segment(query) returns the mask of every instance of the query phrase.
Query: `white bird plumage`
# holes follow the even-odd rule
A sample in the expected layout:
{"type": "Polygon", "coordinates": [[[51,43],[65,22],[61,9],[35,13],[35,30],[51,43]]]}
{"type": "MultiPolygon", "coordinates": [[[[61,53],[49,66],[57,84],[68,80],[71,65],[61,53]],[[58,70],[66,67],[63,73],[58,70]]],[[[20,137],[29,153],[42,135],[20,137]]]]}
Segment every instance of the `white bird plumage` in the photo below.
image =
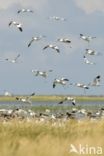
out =
{"type": "Polygon", "coordinates": [[[72,103],[72,105],[76,105],[76,101],[75,98],[68,96],[66,97],[64,97],[63,100],[62,100],[57,104],[62,104],[67,101],[71,101],[72,103]]]}
{"type": "Polygon", "coordinates": [[[82,34],[80,34],[80,38],[88,42],[89,42],[93,39],[97,37],[87,36],[86,36],[82,34]]]}
{"type": "Polygon", "coordinates": [[[18,28],[21,32],[23,31],[22,24],[15,21],[10,21],[8,25],[11,26],[12,24],[18,28]]]}
{"type": "Polygon", "coordinates": [[[54,79],[53,84],[53,88],[55,88],[57,84],[59,84],[63,86],[65,86],[69,80],[70,79],[64,78],[56,79],[58,78],[54,79]]]}
{"type": "Polygon", "coordinates": [[[11,63],[17,63],[18,61],[19,56],[20,58],[20,54],[18,54],[15,58],[11,59],[7,58],[5,60],[11,63]]]}
{"type": "Polygon", "coordinates": [[[34,41],[38,41],[45,37],[46,36],[35,36],[37,37],[32,37],[32,38],[28,44],[28,46],[29,48],[34,41]]]}
{"type": "Polygon", "coordinates": [[[33,13],[34,11],[30,9],[23,9],[25,8],[19,10],[17,11],[18,15],[20,13],[28,12],[33,13]]]}
{"type": "Polygon", "coordinates": [[[44,50],[48,48],[52,48],[53,49],[58,53],[60,53],[60,50],[58,46],[50,44],[46,45],[43,49],[44,50]]]}
{"type": "Polygon", "coordinates": [[[66,18],[61,17],[57,16],[53,16],[49,17],[49,19],[57,21],[66,21],[66,18]]]}
{"type": "Polygon", "coordinates": [[[85,55],[83,56],[84,60],[84,63],[87,64],[91,65],[95,65],[97,63],[89,61],[85,55]]]}
{"type": "Polygon", "coordinates": [[[32,73],[36,76],[41,76],[45,78],[47,78],[48,77],[48,73],[53,71],[54,70],[42,71],[36,70],[32,70],[32,73]]]}

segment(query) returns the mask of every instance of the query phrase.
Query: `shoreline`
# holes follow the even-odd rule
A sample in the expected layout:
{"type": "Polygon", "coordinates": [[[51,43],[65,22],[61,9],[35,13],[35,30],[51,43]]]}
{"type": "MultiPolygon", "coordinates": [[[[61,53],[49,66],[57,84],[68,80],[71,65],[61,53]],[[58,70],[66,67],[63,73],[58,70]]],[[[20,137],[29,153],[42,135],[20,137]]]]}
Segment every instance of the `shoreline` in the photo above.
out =
{"type": "MultiPolygon", "coordinates": [[[[65,96],[70,96],[75,98],[77,102],[78,101],[104,101],[104,96],[89,96],[85,95],[87,96],[83,95],[85,96],[81,95],[36,95],[30,98],[32,99],[30,100],[35,101],[44,101],[42,102],[49,101],[58,101],[62,100],[65,96]]],[[[29,95],[22,95],[8,96],[0,95],[0,102],[5,101],[9,101],[7,102],[12,101],[16,101],[16,97],[22,97],[20,96],[25,97],[29,95]]]]}

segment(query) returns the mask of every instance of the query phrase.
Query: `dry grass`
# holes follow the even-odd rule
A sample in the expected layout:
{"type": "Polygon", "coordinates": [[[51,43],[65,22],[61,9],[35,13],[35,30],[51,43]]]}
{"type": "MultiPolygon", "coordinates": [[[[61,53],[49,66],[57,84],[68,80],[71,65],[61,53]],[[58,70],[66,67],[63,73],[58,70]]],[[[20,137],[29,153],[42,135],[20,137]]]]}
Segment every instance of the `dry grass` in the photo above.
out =
{"type": "Polygon", "coordinates": [[[93,146],[99,146],[104,147],[104,123],[103,121],[95,122],[87,121],[85,122],[69,121],[64,125],[60,127],[59,125],[52,126],[52,124],[48,123],[49,124],[37,123],[34,121],[29,122],[23,121],[18,121],[14,120],[16,121],[10,121],[6,123],[0,123],[0,156],[51,156],[73,156],[75,155],[69,152],[70,146],[70,144],[79,145],[79,144],[93,146]]]}

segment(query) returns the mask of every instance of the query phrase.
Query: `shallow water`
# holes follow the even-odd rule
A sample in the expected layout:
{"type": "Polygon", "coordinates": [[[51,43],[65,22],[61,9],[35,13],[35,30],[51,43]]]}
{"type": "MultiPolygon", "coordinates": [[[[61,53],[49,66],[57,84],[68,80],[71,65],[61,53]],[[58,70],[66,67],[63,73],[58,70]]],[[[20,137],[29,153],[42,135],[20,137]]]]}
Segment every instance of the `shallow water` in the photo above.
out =
{"type": "MultiPolygon", "coordinates": [[[[62,106],[66,107],[70,106],[69,107],[71,106],[72,108],[72,106],[71,102],[67,102],[59,105],[58,102],[52,102],[54,101],[49,102],[51,101],[46,102],[42,102],[38,101],[39,102],[32,102],[32,106],[34,107],[36,107],[34,106],[39,107],[37,106],[42,107],[40,106],[45,107],[51,107],[49,106],[53,107],[54,106],[61,107],[59,106],[64,107],[62,106]]],[[[104,105],[104,101],[79,101],[81,102],[76,102],[76,107],[103,107],[104,105]]],[[[4,102],[0,102],[0,109],[1,107],[4,108],[10,107],[8,108],[16,107],[20,107],[26,105],[27,106],[28,105],[29,107],[29,104],[27,104],[19,102],[10,102],[2,101],[4,102]]]]}

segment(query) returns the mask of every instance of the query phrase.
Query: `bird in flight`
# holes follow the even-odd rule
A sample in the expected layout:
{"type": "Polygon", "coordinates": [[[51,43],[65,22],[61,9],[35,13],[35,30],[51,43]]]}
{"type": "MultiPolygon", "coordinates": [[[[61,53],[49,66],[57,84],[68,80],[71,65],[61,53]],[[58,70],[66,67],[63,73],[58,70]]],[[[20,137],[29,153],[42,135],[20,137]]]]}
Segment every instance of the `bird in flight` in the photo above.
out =
{"type": "Polygon", "coordinates": [[[66,21],[66,18],[56,16],[52,16],[48,18],[51,20],[60,21],[66,21]]]}
{"type": "Polygon", "coordinates": [[[85,55],[83,56],[84,60],[85,65],[86,64],[95,65],[97,63],[89,61],[85,55]]]}
{"type": "Polygon", "coordinates": [[[65,86],[69,80],[70,79],[65,78],[62,78],[58,79],[54,79],[53,84],[53,88],[55,88],[57,84],[59,84],[63,86],[65,86]]]}
{"type": "Polygon", "coordinates": [[[32,104],[31,99],[31,97],[35,95],[35,93],[30,94],[29,96],[23,97],[24,96],[20,97],[16,97],[16,100],[23,103],[32,104]]]}
{"type": "Polygon", "coordinates": [[[48,48],[52,48],[53,49],[58,53],[60,53],[60,50],[58,46],[50,44],[46,45],[43,49],[44,50],[48,48]]]}
{"type": "Polygon", "coordinates": [[[19,56],[20,58],[20,54],[19,54],[13,59],[6,58],[5,60],[11,63],[17,63],[18,61],[19,56]]]}
{"type": "Polygon", "coordinates": [[[90,88],[86,85],[82,83],[74,83],[73,85],[81,88],[88,89],[90,88]]]}
{"type": "Polygon", "coordinates": [[[89,55],[93,56],[98,55],[96,56],[101,55],[101,53],[91,49],[86,49],[85,54],[86,56],[86,54],[89,55]]]}
{"type": "Polygon", "coordinates": [[[67,38],[58,38],[57,41],[65,43],[71,43],[71,40],[67,38]]]}
{"type": "Polygon", "coordinates": [[[23,31],[22,24],[15,21],[10,21],[8,25],[10,26],[13,25],[17,27],[21,32],[23,31]]]}
{"type": "Polygon", "coordinates": [[[101,76],[99,75],[97,75],[93,80],[92,82],[87,85],[91,86],[100,86],[101,76]]]}
{"type": "Polygon", "coordinates": [[[62,104],[67,101],[71,101],[72,103],[72,105],[76,105],[76,101],[75,98],[67,96],[68,97],[63,97],[65,98],[58,103],[58,104],[62,104]]]}
{"type": "Polygon", "coordinates": [[[42,39],[42,38],[46,36],[38,36],[36,37],[32,37],[32,38],[28,44],[28,47],[32,46],[31,45],[34,41],[38,41],[42,39]]]}
{"type": "Polygon", "coordinates": [[[45,78],[47,78],[48,77],[48,73],[53,71],[54,70],[42,71],[36,70],[32,70],[32,73],[36,76],[41,76],[45,78]]]}
{"type": "Polygon", "coordinates": [[[18,14],[21,13],[27,12],[34,13],[34,11],[29,9],[23,9],[25,8],[18,10],[17,12],[18,14]]]}
{"type": "Polygon", "coordinates": [[[87,36],[86,36],[82,34],[80,34],[80,38],[88,42],[89,42],[93,39],[97,37],[87,36]]]}

